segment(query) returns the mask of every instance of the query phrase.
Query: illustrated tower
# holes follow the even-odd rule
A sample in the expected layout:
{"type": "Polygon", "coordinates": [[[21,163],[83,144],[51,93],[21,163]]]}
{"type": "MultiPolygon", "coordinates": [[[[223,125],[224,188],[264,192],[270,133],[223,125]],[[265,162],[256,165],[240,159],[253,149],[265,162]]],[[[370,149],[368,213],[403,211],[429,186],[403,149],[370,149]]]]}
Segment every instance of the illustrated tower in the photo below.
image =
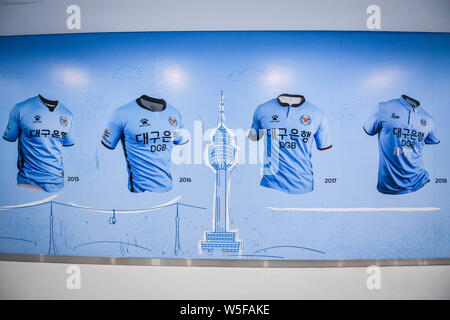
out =
{"type": "Polygon", "coordinates": [[[239,253],[240,249],[241,243],[237,238],[237,233],[228,230],[229,207],[229,172],[236,162],[236,149],[229,130],[224,123],[224,98],[222,91],[219,107],[219,114],[218,125],[212,135],[212,145],[208,148],[209,161],[210,165],[214,169],[216,177],[214,200],[213,225],[213,232],[205,232],[205,240],[201,242],[201,251],[206,252],[239,253]]]}

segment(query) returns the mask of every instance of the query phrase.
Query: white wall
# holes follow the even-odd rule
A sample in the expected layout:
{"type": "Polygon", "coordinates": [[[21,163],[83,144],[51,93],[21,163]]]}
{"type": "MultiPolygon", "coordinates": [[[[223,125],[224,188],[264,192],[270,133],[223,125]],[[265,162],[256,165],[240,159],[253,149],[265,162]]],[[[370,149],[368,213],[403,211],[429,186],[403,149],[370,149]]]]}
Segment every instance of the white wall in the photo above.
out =
{"type": "Polygon", "coordinates": [[[17,262],[0,262],[0,299],[226,299],[381,299],[450,299],[450,266],[381,267],[381,289],[368,290],[366,283],[369,276],[364,268],[239,268],[127,266],[93,265],[80,265],[80,290],[69,290],[66,285],[67,279],[72,275],[67,273],[68,264],[17,262]]]}
{"type": "Polygon", "coordinates": [[[377,5],[381,10],[381,31],[450,32],[449,12],[450,8],[450,1],[444,0],[318,0],[147,0],[0,0],[0,35],[9,35],[47,33],[139,31],[218,30],[367,30],[367,8],[371,5],[377,5]],[[66,28],[67,8],[73,4],[79,5],[81,13],[81,25],[79,30],[70,30],[66,28]]]}

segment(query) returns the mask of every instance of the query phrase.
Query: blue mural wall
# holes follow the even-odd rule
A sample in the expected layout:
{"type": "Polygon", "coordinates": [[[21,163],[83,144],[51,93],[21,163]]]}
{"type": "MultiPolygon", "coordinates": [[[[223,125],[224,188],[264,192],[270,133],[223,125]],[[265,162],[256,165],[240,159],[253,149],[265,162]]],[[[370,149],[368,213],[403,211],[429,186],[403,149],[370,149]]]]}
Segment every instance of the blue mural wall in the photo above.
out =
{"type": "Polygon", "coordinates": [[[449,127],[446,123],[450,113],[450,35],[434,33],[358,32],[152,32],[22,36],[0,37],[0,129],[5,130],[10,112],[15,104],[37,95],[61,101],[74,115],[73,126],[74,146],[63,150],[65,187],[57,193],[34,191],[17,186],[17,144],[1,140],[0,252],[86,256],[167,258],[271,259],[357,259],[434,258],[450,256],[450,203],[448,199],[449,127]],[[326,151],[312,150],[315,190],[305,194],[289,194],[260,186],[262,164],[255,152],[255,143],[246,138],[256,107],[283,93],[300,94],[327,114],[334,148],[326,151]],[[174,148],[173,189],[165,193],[129,193],[126,163],[121,148],[109,151],[101,145],[100,139],[113,110],[143,95],[165,99],[181,113],[189,143],[174,148]],[[413,97],[433,117],[441,143],[424,147],[424,161],[431,181],[416,192],[400,195],[386,195],[377,192],[378,160],[378,138],[366,135],[362,126],[378,102],[398,98],[403,94],[413,97]],[[217,173],[208,161],[208,149],[211,145],[210,135],[218,126],[220,91],[224,92],[225,125],[236,147],[235,163],[227,172],[229,207],[227,229],[221,240],[214,232],[214,219],[217,173]],[[201,243],[209,240],[216,244],[233,243],[230,250],[209,250],[201,243]]]}

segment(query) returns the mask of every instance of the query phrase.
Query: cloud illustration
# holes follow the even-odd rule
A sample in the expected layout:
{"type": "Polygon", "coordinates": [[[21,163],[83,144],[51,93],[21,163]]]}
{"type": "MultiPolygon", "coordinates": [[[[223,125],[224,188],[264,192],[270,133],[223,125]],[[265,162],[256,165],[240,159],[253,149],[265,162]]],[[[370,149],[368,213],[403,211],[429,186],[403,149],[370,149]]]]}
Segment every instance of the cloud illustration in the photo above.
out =
{"type": "Polygon", "coordinates": [[[0,73],[0,78],[3,79],[14,79],[23,78],[24,76],[25,75],[21,72],[12,71],[8,71],[1,74],[0,73]]]}
{"type": "Polygon", "coordinates": [[[267,76],[265,72],[263,71],[250,66],[248,66],[241,70],[236,70],[230,73],[228,76],[229,81],[262,81],[266,80],[267,76]]]}
{"type": "Polygon", "coordinates": [[[113,78],[118,79],[141,79],[143,76],[141,71],[140,68],[127,65],[124,65],[118,69],[115,70],[113,74],[113,78]]]}

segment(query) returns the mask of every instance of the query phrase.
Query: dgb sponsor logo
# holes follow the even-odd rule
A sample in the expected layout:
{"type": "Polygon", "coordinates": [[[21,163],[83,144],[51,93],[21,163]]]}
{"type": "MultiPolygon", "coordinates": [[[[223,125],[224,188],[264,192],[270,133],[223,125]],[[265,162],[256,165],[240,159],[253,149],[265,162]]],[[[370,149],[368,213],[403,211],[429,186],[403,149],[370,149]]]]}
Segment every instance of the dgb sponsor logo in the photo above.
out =
{"type": "Polygon", "coordinates": [[[284,142],[280,141],[280,148],[292,149],[296,149],[296,145],[297,146],[295,141],[289,142],[284,142]]]}
{"type": "Polygon", "coordinates": [[[158,144],[156,145],[151,145],[150,147],[150,151],[152,152],[156,152],[165,151],[166,149],[166,144],[158,144]]]}

